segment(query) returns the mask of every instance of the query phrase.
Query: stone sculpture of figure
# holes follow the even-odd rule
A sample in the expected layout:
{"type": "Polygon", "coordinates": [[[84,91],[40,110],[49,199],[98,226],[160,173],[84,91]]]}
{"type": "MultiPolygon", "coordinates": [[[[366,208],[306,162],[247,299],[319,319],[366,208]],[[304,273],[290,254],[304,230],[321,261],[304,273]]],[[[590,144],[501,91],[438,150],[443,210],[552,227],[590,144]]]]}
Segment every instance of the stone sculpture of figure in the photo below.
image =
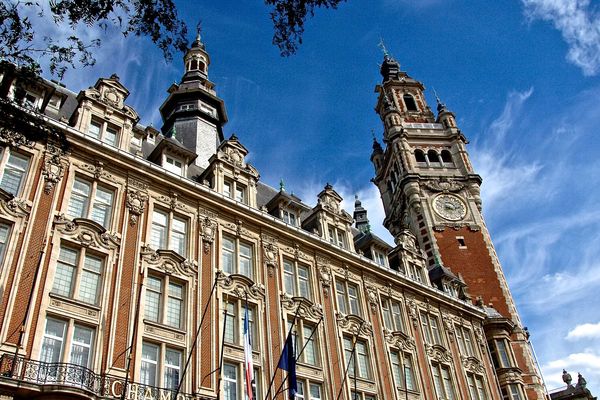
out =
{"type": "Polygon", "coordinates": [[[564,369],[563,368],[562,380],[568,385],[566,386],[571,386],[572,378],[570,374],[564,369]]]}
{"type": "Polygon", "coordinates": [[[579,373],[578,374],[578,379],[576,387],[586,388],[587,383],[584,377],[579,373]]]}

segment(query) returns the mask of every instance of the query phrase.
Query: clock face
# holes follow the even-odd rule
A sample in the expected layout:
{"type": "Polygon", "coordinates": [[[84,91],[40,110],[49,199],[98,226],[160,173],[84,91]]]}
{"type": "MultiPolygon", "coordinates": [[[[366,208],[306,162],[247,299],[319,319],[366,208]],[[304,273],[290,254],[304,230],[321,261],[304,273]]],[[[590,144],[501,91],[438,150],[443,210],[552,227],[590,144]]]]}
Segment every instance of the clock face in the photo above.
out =
{"type": "Polygon", "coordinates": [[[434,199],[433,204],[435,212],[443,218],[449,220],[456,221],[460,220],[464,218],[466,214],[466,207],[463,201],[459,198],[455,196],[446,194],[441,194],[434,199]]]}

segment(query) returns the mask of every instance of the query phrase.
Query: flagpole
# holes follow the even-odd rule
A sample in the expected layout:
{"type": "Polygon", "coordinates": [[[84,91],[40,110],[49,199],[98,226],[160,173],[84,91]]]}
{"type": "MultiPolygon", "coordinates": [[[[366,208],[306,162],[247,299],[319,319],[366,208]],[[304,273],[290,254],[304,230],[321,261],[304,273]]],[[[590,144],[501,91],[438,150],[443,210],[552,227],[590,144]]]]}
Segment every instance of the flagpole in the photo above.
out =
{"type": "Polygon", "coordinates": [[[216,396],[217,400],[221,399],[220,398],[221,387],[222,375],[222,370],[224,350],[225,338],[225,334],[226,330],[228,313],[227,306],[226,307],[224,313],[224,320],[222,338],[220,357],[219,364],[219,375],[216,396]]]}
{"type": "MultiPolygon", "coordinates": [[[[271,391],[272,386],[274,382],[275,376],[276,376],[279,363],[283,354],[283,351],[280,355],[279,360],[276,367],[275,368],[274,373],[270,381],[270,383],[267,391],[264,400],[267,400],[269,395],[271,391]]],[[[294,317],[291,325],[286,336],[286,340],[289,335],[290,335],[293,328],[299,312],[300,308],[301,307],[298,307],[294,315],[294,317]]]]}
{"type": "Polygon", "coordinates": [[[140,282],[137,296],[136,307],[133,330],[132,334],[131,343],[129,347],[129,353],[127,357],[126,374],[122,392],[121,395],[121,400],[125,399],[127,388],[129,381],[130,369],[131,365],[132,353],[134,342],[137,338],[137,331],[139,320],[141,297],[141,293],[143,286],[143,282],[144,278],[143,273],[140,273],[140,282]]]}
{"type": "MultiPolygon", "coordinates": [[[[354,336],[354,341],[351,353],[350,359],[344,373],[344,378],[341,385],[340,390],[337,395],[336,400],[339,400],[341,394],[343,390],[345,382],[346,382],[347,374],[350,366],[350,362],[352,362],[354,358],[355,354],[355,350],[357,341],[358,332],[360,332],[365,321],[363,320],[359,326],[357,330],[357,332],[354,336]]],[[[355,379],[355,383],[356,381],[356,365],[355,367],[354,375],[355,379]]],[[[355,399],[350,399],[353,400],[355,399]]]]}
{"type": "MultiPolygon", "coordinates": [[[[304,344],[302,348],[296,357],[296,361],[299,361],[298,360],[307,346],[309,342],[312,338],[316,332],[321,322],[323,321],[324,317],[321,317],[321,318],[311,333],[311,334],[308,339],[306,339],[304,344]]],[[[275,397],[277,397],[279,393],[281,393],[283,385],[284,385],[287,380],[287,376],[286,376],[277,390],[274,396],[275,397]]]]}
{"type": "Polygon", "coordinates": [[[202,325],[212,299],[213,294],[217,285],[218,281],[215,276],[215,280],[211,289],[208,301],[203,311],[192,345],[179,383],[177,389],[173,398],[176,399],[184,380],[193,352],[197,343],[198,336],[199,336],[202,325]]]}

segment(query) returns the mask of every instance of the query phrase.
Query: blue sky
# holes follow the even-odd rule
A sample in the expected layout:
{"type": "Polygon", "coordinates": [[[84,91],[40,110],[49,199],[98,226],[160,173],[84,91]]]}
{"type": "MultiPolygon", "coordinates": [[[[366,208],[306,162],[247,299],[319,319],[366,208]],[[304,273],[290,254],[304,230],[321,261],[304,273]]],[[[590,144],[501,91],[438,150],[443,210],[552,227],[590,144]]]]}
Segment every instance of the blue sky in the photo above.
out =
{"type": "MultiPolygon", "coordinates": [[[[271,42],[272,30],[267,9],[260,0],[179,1],[179,11],[193,28],[198,18],[203,20],[203,39],[212,58],[209,75],[226,104],[230,120],[225,129],[227,137],[234,132],[251,152],[251,162],[257,167],[264,182],[276,187],[282,177],[288,189],[310,204],[316,203],[316,195],[328,181],[345,199],[346,210],[352,212],[353,194],[358,193],[369,212],[372,227],[383,237],[390,238],[381,225],[383,214],[376,189],[370,182],[374,172],[369,160],[373,130],[381,138],[382,125],[373,110],[376,99],[373,87],[380,82],[379,65],[383,56],[377,46],[380,36],[405,71],[425,84],[430,105],[435,104],[432,87],[456,115],[461,129],[470,140],[468,148],[476,168],[483,178],[483,212],[523,320],[528,327],[549,389],[559,387],[562,368],[585,375],[594,394],[600,394],[600,250],[600,169],[598,127],[600,123],[600,3],[595,0],[524,0],[498,1],[420,0],[350,0],[335,11],[318,9],[315,17],[307,22],[303,45],[295,56],[282,59],[271,42]]],[[[95,67],[68,73],[63,81],[75,91],[91,86],[98,77],[117,73],[132,93],[128,101],[142,115],[142,122],[161,126],[158,107],[165,98],[169,84],[181,78],[182,65],[180,55],[167,65],[148,40],[105,36],[93,29],[78,29],[81,34],[90,38],[100,35],[104,41],[95,67]]],[[[39,33],[60,34],[53,25],[39,26],[39,33]]]]}

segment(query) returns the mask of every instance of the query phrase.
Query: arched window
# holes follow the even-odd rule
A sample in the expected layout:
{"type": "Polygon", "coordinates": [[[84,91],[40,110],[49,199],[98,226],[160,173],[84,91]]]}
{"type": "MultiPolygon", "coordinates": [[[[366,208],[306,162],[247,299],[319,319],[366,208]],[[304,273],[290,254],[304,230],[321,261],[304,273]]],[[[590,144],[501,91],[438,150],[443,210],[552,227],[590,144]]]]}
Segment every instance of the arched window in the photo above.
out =
{"type": "Polygon", "coordinates": [[[198,61],[196,59],[192,59],[191,64],[190,70],[197,70],[198,68],[198,61]]]}
{"type": "Polygon", "coordinates": [[[451,153],[447,150],[443,150],[441,153],[442,162],[446,165],[453,165],[453,161],[451,153]]]}
{"type": "Polygon", "coordinates": [[[418,111],[417,106],[414,99],[412,95],[408,94],[404,94],[403,99],[405,104],[408,111],[418,111]]]}
{"type": "Polygon", "coordinates": [[[427,154],[427,157],[430,163],[438,163],[440,162],[439,157],[436,151],[434,150],[429,150],[427,154]]]}
{"type": "Polygon", "coordinates": [[[200,61],[198,61],[198,69],[202,71],[203,72],[207,71],[206,70],[206,66],[204,62],[200,61]]]}
{"type": "Polygon", "coordinates": [[[416,149],[414,153],[415,154],[415,158],[417,163],[426,163],[426,160],[425,155],[423,151],[419,149],[416,149]]]}

